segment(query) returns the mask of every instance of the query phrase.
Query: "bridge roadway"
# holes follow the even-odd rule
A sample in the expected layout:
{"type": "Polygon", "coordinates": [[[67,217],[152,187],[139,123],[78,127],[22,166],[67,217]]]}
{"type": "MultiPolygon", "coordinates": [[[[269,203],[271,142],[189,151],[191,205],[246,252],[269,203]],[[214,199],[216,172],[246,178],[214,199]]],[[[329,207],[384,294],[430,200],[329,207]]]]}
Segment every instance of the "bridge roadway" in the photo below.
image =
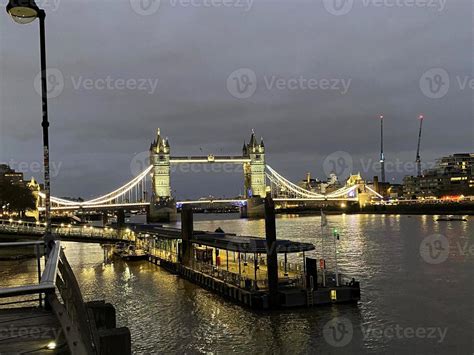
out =
{"type": "Polygon", "coordinates": [[[210,155],[206,156],[194,156],[186,157],[184,156],[170,157],[170,164],[179,164],[208,163],[225,163],[238,164],[247,163],[251,161],[251,159],[246,157],[238,156],[219,156],[210,155]]]}
{"type": "MultiPolygon", "coordinates": [[[[135,202],[131,203],[120,203],[102,204],[80,205],[82,204],[63,206],[52,206],[51,209],[53,211],[66,211],[89,210],[94,210],[103,211],[121,209],[138,209],[148,207],[150,204],[150,202],[135,202]]],[[[39,207],[38,210],[40,211],[44,211],[44,207],[39,207]]]]}
{"type": "MultiPolygon", "coordinates": [[[[63,206],[52,206],[51,211],[72,211],[83,210],[106,211],[121,209],[140,209],[149,207],[151,202],[134,202],[130,203],[120,203],[102,204],[80,205],[82,204],[63,206]]],[[[203,204],[224,204],[245,205],[248,201],[244,199],[207,199],[205,200],[189,200],[177,201],[175,205],[179,206],[190,204],[196,205],[203,204]]],[[[320,202],[324,201],[343,202],[358,202],[357,198],[336,197],[322,198],[281,198],[275,197],[274,202],[320,202]]],[[[44,211],[44,207],[38,207],[39,211],[44,211]]]]}

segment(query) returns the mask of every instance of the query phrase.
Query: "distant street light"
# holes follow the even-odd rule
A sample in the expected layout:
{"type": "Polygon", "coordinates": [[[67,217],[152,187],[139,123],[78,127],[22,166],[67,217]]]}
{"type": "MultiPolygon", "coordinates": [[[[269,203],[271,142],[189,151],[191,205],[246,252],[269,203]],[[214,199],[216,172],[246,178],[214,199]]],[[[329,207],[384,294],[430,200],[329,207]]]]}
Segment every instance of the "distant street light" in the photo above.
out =
{"type": "Polygon", "coordinates": [[[40,58],[41,80],[42,102],[42,117],[43,139],[44,174],[45,209],[45,224],[46,228],[44,239],[47,245],[51,237],[50,191],[50,179],[49,156],[49,138],[48,129],[49,125],[48,118],[47,95],[46,65],[45,34],[45,19],[46,15],[44,11],[37,6],[34,0],[10,0],[5,9],[15,22],[21,24],[27,24],[32,22],[37,18],[39,19],[40,35],[40,58]]]}

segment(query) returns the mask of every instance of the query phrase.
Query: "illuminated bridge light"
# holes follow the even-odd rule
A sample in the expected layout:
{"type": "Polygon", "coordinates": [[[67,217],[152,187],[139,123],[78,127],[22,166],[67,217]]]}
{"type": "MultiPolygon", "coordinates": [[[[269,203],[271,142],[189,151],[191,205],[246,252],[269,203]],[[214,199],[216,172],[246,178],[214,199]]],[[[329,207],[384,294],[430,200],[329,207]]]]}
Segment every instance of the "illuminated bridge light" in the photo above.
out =
{"type": "MultiPolygon", "coordinates": [[[[152,171],[153,166],[151,165],[134,178],[122,186],[111,192],[96,198],[80,202],[51,196],[52,210],[67,210],[109,208],[134,207],[138,208],[149,206],[151,202],[146,202],[142,199],[142,195],[145,189],[147,179],[152,171]]],[[[337,190],[327,194],[316,193],[305,189],[293,183],[284,177],[267,164],[265,167],[265,175],[271,185],[266,187],[265,191],[271,192],[275,201],[339,201],[343,202],[354,201],[358,201],[358,197],[357,190],[360,184],[353,184],[347,185],[337,190]]],[[[217,203],[229,203],[238,206],[244,206],[247,204],[246,199],[212,199],[207,200],[187,201],[177,201],[176,206],[181,209],[184,204],[217,203]]],[[[226,163],[231,162],[237,164],[248,163],[249,159],[245,157],[226,157],[212,156],[212,163],[226,163]]],[[[170,162],[175,164],[184,163],[202,162],[210,163],[208,155],[204,157],[179,157],[171,158],[170,162]]],[[[381,195],[368,186],[364,184],[364,186],[367,190],[378,198],[383,199],[381,195]]],[[[45,198],[44,193],[39,193],[40,197],[45,198]]],[[[44,207],[39,207],[39,211],[44,211],[44,207]]]]}

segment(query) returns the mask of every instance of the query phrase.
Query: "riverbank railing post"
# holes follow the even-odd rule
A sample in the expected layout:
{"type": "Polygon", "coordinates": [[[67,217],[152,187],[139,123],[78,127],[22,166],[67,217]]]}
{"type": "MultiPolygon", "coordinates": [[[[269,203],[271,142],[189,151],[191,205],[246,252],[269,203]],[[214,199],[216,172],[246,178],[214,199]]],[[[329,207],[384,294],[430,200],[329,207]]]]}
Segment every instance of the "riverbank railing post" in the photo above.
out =
{"type": "MultiPolygon", "coordinates": [[[[35,248],[37,263],[38,279],[38,283],[41,283],[41,258],[40,249],[38,243],[37,245],[36,243],[35,248]]],[[[42,305],[42,295],[43,294],[39,293],[39,307],[43,306],[42,305]]]]}

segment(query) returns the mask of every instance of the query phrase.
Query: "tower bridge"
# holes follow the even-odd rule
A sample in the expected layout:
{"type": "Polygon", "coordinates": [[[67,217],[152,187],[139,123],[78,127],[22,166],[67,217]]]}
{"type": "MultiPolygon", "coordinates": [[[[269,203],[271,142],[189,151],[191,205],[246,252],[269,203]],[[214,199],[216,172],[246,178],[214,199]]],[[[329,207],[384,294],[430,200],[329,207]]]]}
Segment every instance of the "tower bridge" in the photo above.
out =
{"type": "Polygon", "coordinates": [[[248,144],[244,143],[241,156],[217,156],[213,155],[193,157],[171,157],[171,150],[168,138],[163,138],[158,128],[156,139],[150,145],[150,163],[152,167],[153,191],[153,195],[150,207],[150,212],[151,220],[167,220],[172,219],[176,209],[175,202],[171,194],[171,187],[170,178],[171,164],[214,164],[218,163],[233,164],[242,164],[244,173],[244,196],[248,201],[245,207],[243,207],[243,215],[250,217],[259,215],[263,215],[263,199],[266,193],[265,162],[265,150],[263,138],[258,142],[253,131],[248,144]]]}
{"type": "MultiPolygon", "coordinates": [[[[146,207],[150,221],[171,221],[176,217],[176,207],[185,204],[204,203],[203,200],[193,201],[176,201],[172,194],[171,181],[171,165],[178,164],[241,164],[243,168],[243,179],[244,195],[237,199],[227,199],[220,201],[226,203],[239,204],[242,217],[262,217],[264,213],[263,199],[269,191],[276,202],[346,201],[354,203],[374,199],[383,199],[381,195],[365,184],[360,175],[355,175],[350,178],[344,187],[330,193],[322,194],[307,190],[293,183],[284,177],[266,163],[266,152],[263,137],[258,141],[253,130],[248,143],[244,142],[241,156],[219,156],[210,154],[206,156],[171,156],[171,149],[168,138],[164,138],[158,128],[156,137],[149,147],[149,166],[127,183],[111,192],[99,197],[85,201],[73,201],[56,197],[51,197],[52,211],[139,209],[146,207]]],[[[216,203],[221,200],[208,199],[206,203],[216,203]]],[[[40,212],[45,207],[39,207],[40,212]]],[[[45,196],[40,192],[39,197],[45,196]]]]}

